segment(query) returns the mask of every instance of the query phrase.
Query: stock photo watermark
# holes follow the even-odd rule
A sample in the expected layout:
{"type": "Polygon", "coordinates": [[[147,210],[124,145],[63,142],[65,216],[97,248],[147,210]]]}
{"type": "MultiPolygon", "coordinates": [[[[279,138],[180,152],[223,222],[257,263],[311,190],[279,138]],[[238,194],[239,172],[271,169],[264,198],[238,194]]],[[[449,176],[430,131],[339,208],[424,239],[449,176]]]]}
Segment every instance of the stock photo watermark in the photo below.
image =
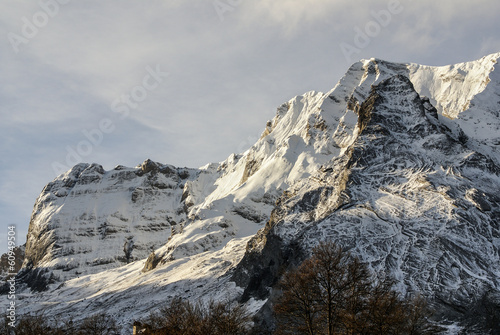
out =
{"type": "Polygon", "coordinates": [[[7,37],[13,49],[16,54],[20,51],[19,46],[27,44],[38,35],[39,31],[49,23],[50,19],[55,17],[59,13],[61,4],[62,5],[68,4],[72,0],[39,0],[38,4],[40,9],[29,18],[25,16],[21,17],[22,25],[19,34],[12,32],[8,32],[7,37]]]}
{"type": "Polygon", "coordinates": [[[225,21],[225,14],[228,12],[233,12],[238,6],[242,4],[244,0],[214,0],[213,2],[213,6],[221,22],[225,21]]]}
{"type": "MultiPolygon", "coordinates": [[[[60,162],[56,161],[51,164],[56,176],[66,172],[73,166],[82,162],[84,158],[92,154],[93,150],[103,142],[105,135],[113,132],[116,128],[115,122],[110,118],[103,118],[98,123],[96,127],[89,130],[83,128],[82,133],[85,138],[76,144],[76,146],[66,146],[67,155],[66,153],[64,164],[60,162]]],[[[140,103],[144,101],[148,96],[149,92],[151,92],[159,86],[170,73],[161,71],[160,65],[156,65],[154,69],[148,65],[145,69],[147,73],[143,78],[142,84],[134,87],[127,93],[122,94],[111,103],[110,108],[114,113],[118,114],[120,119],[123,120],[129,117],[132,110],[138,108],[140,103]]]]}
{"type": "Polygon", "coordinates": [[[344,42],[340,43],[340,47],[343,54],[348,63],[354,62],[353,55],[360,53],[362,49],[368,47],[372,40],[380,34],[383,28],[389,26],[392,21],[394,16],[403,12],[404,8],[399,0],[390,0],[387,5],[387,9],[383,9],[378,11],[370,10],[370,16],[374,19],[367,22],[363,29],[357,25],[354,28],[355,35],[353,39],[353,44],[346,43],[344,42]]]}
{"type": "Polygon", "coordinates": [[[8,326],[15,329],[16,317],[16,283],[15,278],[17,274],[16,271],[16,257],[15,253],[16,243],[16,227],[13,225],[8,226],[7,241],[8,250],[7,254],[8,274],[7,278],[8,292],[7,296],[9,303],[6,310],[6,317],[8,321],[8,326]]]}

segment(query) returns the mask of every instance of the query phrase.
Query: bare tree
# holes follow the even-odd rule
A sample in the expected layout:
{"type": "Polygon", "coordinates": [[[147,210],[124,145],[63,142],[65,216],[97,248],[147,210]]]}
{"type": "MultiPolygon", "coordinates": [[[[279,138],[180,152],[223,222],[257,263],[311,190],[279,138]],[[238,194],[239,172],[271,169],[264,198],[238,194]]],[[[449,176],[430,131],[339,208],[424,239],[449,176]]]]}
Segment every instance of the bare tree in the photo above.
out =
{"type": "Polygon", "coordinates": [[[104,313],[96,314],[86,318],[77,326],[79,330],[78,334],[85,335],[115,335],[120,334],[120,328],[117,324],[115,319],[104,313]]]}
{"type": "Polygon", "coordinates": [[[236,304],[232,304],[229,302],[212,302],[209,303],[205,312],[204,323],[206,326],[204,334],[222,335],[245,334],[248,332],[248,324],[250,320],[250,316],[243,306],[236,304]]]}
{"type": "Polygon", "coordinates": [[[330,335],[337,334],[433,334],[437,332],[428,319],[429,313],[423,298],[417,298],[412,300],[404,299],[393,289],[394,281],[377,278],[369,271],[368,267],[357,258],[352,256],[334,243],[322,243],[313,249],[313,255],[298,267],[284,274],[280,284],[282,294],[275,305],[274,309],[277,321],[277,334],[326,334],[330,335]]]}
{"type": "Polygon", "coordinates": [[[200,306],[191,304],[191,303],[180,298],[174,298],[169,305],[164,306],[158,311],[151,313],[149,317],[145,322],[153,330],[158,334],[170,334],[174,335],[181,334],[201,334],[201,322],[203,318],[200,306]]]}
{"type": "Polygon", "coordinates": [[[19,317],[14,331],[15,335],[35,335],[44,334],[57,333],[58,331],[57,327],[49,323],[48,319],[42,314],[37,314],[35,315],[24,315],[19,317]]]}
{"type": "Polygon", "coordinates": [[[413,297],[406,299],[405,302],[406,307],[405,310],[406,314],[405,315],[407,321],[405,330],[405,334],[412,335],[427,335],[438,334],[444,331],[444,329],[430,320],[433,314],[432,310],[429,306],[425,298],[420,295],[417,295],[413,297]]]}
{"type": "Polygon", "coordinates": [[[357,333],[370,334],[405,334],[405,330],[407,326],[407,314],[406,306],[399,293],[393,290],[393,281],[385,279],[379,279],[371,288],[366,297],[366,309],[360,314],[357,333]]]}
{"type": "Polygon", "coordinates": [[[283,293],[275,307],[279,327],[277,332],[293,334],[336,334],[352,329],[356,323],[356,316],[358,312],[364,309],[364,298],[370,287],[370,274],[366,266],[357,259],[352,257],[339,246],[329,243],[322,243],[313,249],[313,256],[305,261],[296,269],[286,273],[280,283],[283,293]]]}
{"type": "Polygon", "coordinates": [[[321,306],[318,302],[318,290],[310,283],[314,280],[313,275],[312,262],[306,261],[298,269],[285,273],[280,283],[283,294],[281,298],[274,308],[279,324],[279,334],[307,334],[312,335],[317,333],[319,329],[321,306]]]}
{"type": "Polygon", "coordinates": [[[170,335],[217,335],[248,334],[249,315],[243,306],[226,302],[209,302],[206,306],[199,302],[195,304],[181,298],[174,298],[170,304],[153,313],[143,322],[150,327],[152,333],[159,335],[167,334],[170,335]]]}

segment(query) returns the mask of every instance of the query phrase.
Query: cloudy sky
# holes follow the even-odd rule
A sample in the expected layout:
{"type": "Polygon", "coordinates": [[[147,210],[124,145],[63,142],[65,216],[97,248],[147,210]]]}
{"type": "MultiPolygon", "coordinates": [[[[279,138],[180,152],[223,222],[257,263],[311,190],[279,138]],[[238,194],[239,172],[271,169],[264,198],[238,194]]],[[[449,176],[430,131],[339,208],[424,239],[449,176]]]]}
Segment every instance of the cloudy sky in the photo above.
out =
{"type": "Polygon", "coordinates": [[[79,162],[98,162],[108,170],[117,165],[136,166],[147,158],[179,166],[198,167],[210,162],[222,161],[233,152],[242,152],[252,145],[264,129],[266,121],[273,118],[277,106],[295,96],[311,90],[329,91],[352,63],[360,59],[375,57],[393,61],[443,65],[477,59],[500,50],[500,0],[421,0],[417,1],[397,0],[151,0],[147,1],[117,0],[1,0],[0,5],[0,213],[0,251],[5,252],[7,225],[17,225],[19,242],[24,242],[33,205],[42,188],[62,171],[79,162]]]}

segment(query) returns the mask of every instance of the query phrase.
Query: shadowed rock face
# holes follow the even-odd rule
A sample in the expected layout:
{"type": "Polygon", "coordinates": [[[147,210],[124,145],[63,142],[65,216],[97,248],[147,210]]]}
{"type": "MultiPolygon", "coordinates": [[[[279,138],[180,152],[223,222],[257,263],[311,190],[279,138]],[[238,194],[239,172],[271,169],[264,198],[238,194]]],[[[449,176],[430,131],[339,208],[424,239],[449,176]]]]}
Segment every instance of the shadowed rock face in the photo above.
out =
{"type": "Polygon", "coordinates": [[[359,136],[342,156],[334,159],[313,177],[295,184],[279,199],[268,223],[249,243],[244,257],[233,276],[237,284],[245,289],[243,300],[251,298],[263,299],[269,296],[283,269],[301,262],[319,241],[332,240],[342,245],[371,266],[377,272],[382,271],[396,279],[402,292],[420,292],[435,301],[439,309],[449,317],[457,310],[464,310],[474,301],[492,288],[498,291],[500,284],[499,234],[500,200],[497,194],[500,184],[500,172],[491,158],[476,152],[453,135],[436,117],[435,109],[431,108],[427,99],[421,99],[406,76],[396,75],[374,86],[365,101],[353,107],[358,115],[359,136]]]}

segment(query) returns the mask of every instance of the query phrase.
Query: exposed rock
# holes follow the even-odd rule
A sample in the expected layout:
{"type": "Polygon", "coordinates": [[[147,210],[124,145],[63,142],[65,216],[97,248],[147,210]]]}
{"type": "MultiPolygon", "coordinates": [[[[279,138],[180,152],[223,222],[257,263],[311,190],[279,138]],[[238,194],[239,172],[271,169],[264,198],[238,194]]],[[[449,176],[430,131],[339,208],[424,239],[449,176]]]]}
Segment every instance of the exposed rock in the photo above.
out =
{"type": "Polygon", "coordinates": [[[261,163],[262,162],[257,159],[253,159],[255,158],[248,157],[241,181],[241,184],[245,183],[260,167],[261,163]]]}
{"type": "Polygon", "coordinates": [[[154,250],[148,257],[142,270],[142,272],[147,272],[152,270],[156,268],[161,259],[157,257],[156,256],[154,250]]]}
{"type": "Polygon", "coordinates": [[[464,319],[464,313],[452,314],[449,308],[466,310],[471,300],[493,286],[498,291],[500,280],[495,269],[500,265],[496,237],[500,231],[494,219],[500,215],[498,204],[490,205],[487,199],[493,199],[496,187],[485,180],[495,180],[497,170],[487,157],[471,152],[443,126],[436,126],[436,118],[429,119],[423,111],[432,110],[425,99],[420,100],[406,76],[395,76],[373,87],[371,94],[359,107],[352,106],[358,113],[359,137],[344,154],[343,158],[335,159],[319,171],[320,176],[314,176],[291,187],[276,204],[268,224],[248,243],[247,252],[233,275],[235,282],[244,289],[243,299],[267,299],[284,269],[297,265],[318,241],[329,239],[336,241],[369,264],[376,271],[384,271],[398,280],[402,292],[420,292],[433,299],[438,309],[448,318],[464,319]],[[451,176],[445,178],[440,165],[444,158],[462,165],[460,181],[451,176]],[[464,197],[476,207],[466,210],[454,209],[455,199],[464,197]],[[453,198],[444,199],[439,193],[440,185],[449,185],[448,194],[453,194],[453,198]],[[443,134],[447,144],[443,147],[429,144],[433,140],[440,141],[443,134]],[[460,189],[483,184],[488,190],[468,189],[465,193],[460,189]],[[485,217],[486,212],[496,214],[485,217]]]}
{"type": "Polygon", "coordinates": [[[2,282],[10,277],[9,274],[14,274],[18,273],[22,266],[24,260],[25,254],[25,244],[20,246],[16,246],[13,250],[14,256],[14,270],[10,269],[9,258],[9,254],[7,253],[3,254],[0,259],[0,282],[2,282]]]}
{"type": "Polygon", "coordinates": [[[147,160],[135,169],[120,167],[105,172],[98,164],[80,164],[47,185],[36,202],[30,225],[24,265],[17,278],[20,290],[48,291],[37,295],[27,294],[19,312],[42,311],[61,318],[113,309],[123,323],[148,313],[153,306],[180,294],[189,299],[224,299],[228,296],[245,302],[261,319],[255,322],[261,327],[272,327],[271,307],[277,292],[275,285],[283,271],[300,263],[321,240],[333,240],[367,263],[371,269],[394,278],[401,294],[420,293],[432,301],[440,319],[461,323],[472,330],[469,319],[477,311],[479,320],[490,320],[480,298],[486,296],[484,306],[497,305],[500,288],[500,195],[500,154],[498,150],[500,83],[497,54],[469,63],[437,68],[410,64],[395,64],[376,59],[366,60],[353,64],[335,88],[328,93],[310,92],[294,98],[279,107],[275,117],[267,123],[261,139],[242,154],[232,154],[224,162],[209,164],[199,169],[176,168],[147,160]],[[46,304],[45,301],[64,301],[68,304],[46,304]]]}
{"type": "Polygon", "coordinates": [[[492,210],[491,206],[490,205],[486,199],[486,195],[484,193],[480,192],[476,189],[471,189],[466,192],[466,199],[468,200],[481,211],[484,212],[488,212],[492,210]]]}
{"type": "Polygon", "coordinates": [[[146,161],[142,163],[140,167],[143,174],[144,172],[144,174],[154,171],[152,172],[156,172],[160,169],[159,168],[158,164],[154,162],[149,159],[146,160],[146,161]]]}

